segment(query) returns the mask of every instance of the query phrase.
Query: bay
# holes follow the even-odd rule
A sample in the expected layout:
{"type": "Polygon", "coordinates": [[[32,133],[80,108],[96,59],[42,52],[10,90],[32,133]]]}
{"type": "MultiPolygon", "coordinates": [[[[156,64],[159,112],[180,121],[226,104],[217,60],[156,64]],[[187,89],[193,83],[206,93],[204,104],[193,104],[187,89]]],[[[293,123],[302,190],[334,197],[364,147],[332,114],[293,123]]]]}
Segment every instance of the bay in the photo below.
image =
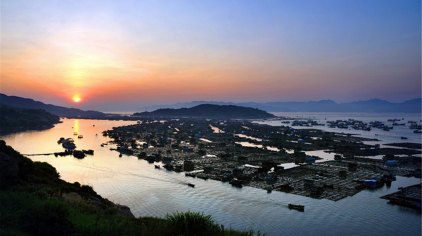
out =
{"type": "Polygon", "coordinates": [[[95,154],[81,160],[71,157],[31,156],[31,160],[48,162],[56,168],[64,180],[93,186],[94,190],[104,197],[114,202],[129,206],[136,216],[153,216],[162,217],[173,212],[190,210],[212,215],[217,222],[228,228],[259,231],[268,235],[421,235],[421,214],[413,210],[389,204],[378,197],[397,191],[398,187],[420,183],[420,179],[414,178],[397,177],[390,188],[384,187],[373,191],[365,190],[353,196],[338,201],[320,200],[274,191],[270,195],[264,190],[247,187],[241,189],[233,188],[229,184],[216,181],[188,178],[182,173],[169,172],[162,169],[158,170],[151,164],[132,156],[123,156],[119,159],[119,152],[109,150],[116,147],[112,145],[100,146],[109,140],[100,133],[115,126],[134,124],[130,121],[119,121],[64,119],[62,123],[49,130],[25,132],[1,137],[8,144],[23,154],[46,153],[61,151],[64,149],[56,142],[61,137],[73,137],[78,149],[93,149],[95,154]],[[305,204],[305,212],[301,213],[287,208],[288,203],[305,204]],[[83,139],[77,139],[73,132],[83,135],[83,139]],[[187,183],[195,183],[195,188],[188,187],[187,183]]]}

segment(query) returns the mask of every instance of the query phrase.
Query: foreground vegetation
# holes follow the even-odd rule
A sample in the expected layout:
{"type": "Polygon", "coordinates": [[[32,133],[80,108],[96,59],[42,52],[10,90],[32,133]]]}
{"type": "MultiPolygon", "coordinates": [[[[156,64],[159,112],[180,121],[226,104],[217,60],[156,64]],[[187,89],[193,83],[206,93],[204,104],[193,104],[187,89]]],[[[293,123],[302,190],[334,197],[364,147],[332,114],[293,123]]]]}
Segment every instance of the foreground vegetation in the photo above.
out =
{"type": "Polygon", "coordinates": [[[226,229],[222,226],[215,223],[211,217],[203,214],[191,212],[171,214],[163,219],[150,217],[135,218],[126,207],[117,205],[98,195],[91,187],[75,183],[71,184],[61,180],[55,168],[46,163],[34,162],[21,155],[10,147],[6,146],[5,142],[0,140],[0,235],[253,235],[253,232],[240,232],[226,229]]]}

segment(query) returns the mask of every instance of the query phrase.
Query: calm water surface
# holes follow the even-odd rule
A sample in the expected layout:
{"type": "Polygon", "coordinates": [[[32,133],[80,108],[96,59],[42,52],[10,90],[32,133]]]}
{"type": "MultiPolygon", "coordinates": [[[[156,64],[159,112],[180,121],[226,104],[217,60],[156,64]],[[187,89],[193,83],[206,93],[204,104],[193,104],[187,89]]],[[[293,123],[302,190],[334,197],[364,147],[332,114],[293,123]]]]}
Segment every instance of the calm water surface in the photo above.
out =
{"type": "MultiPolygon", "coordinates": [[[[359,120],[368,123],[372,121],[379,121],[383,122],[389,126],[392,126],[392,122],[388,122],[388,119],[401,119],[396,123],[405,123],[405,126],[395,126],[391,131],[386,131],[379,129],[373,128],[369,131],[347,129],[331,128],[327,126],[301,127],[299,126],[293,127],[299,129],[311,129],[309,128],[319,129],[331,132],[346,133],[355,134],[362,137],[375,139],[379,139],[379,142],[369,142],[372,144],[377,143],[382,144],[394,142],[412,142],[421,143],[421,134],[413,133],[413,130],[409,129],[409,125],[408,121],[415,121],[420,125],[422,119],[421,114],[417,113],[341,113],[333,112],[329,113],[309,112],[275,112],[274,115],[299,119],[302,120],[312,119],[318,121],[318,123],[326,124],[327,121],[343,120],[352,119],[359,120]],[[409,139],[405,140],[401,139],[401,137],[406,137],[409,139]]],[[[290,124],[284,124],[277,120],[272,121],[260,121],[256,123],[261,123],[276,126],[286,125],[291,126],[290,124]]]]}
{"type": "Polygon", "coordinates": [[[318,200],[280,192],[273,192],[269,194],[264,190],[247,187],[241,189],[233,188],[228,184],[210,180],[205,181],[200,179],[186,178],[183,173],[177,173],[154,169],[154,166],[134,157],[124,156],[119,159],[117,152],[108,150],[113,146],[99,146],[110,139],[102,136],[101,132],[116,126],[132,124],[134,122],[122,121],[80,120],[66,119],[62,123],[51,129],[43,131],[27,132],[1,137],[10,145],[24,154],[56,152],[64,150],[56,142],[61,137],[73,137],[78,149],[94,149],[96,154],[80,160],[72,157],[36,156],[29,157],[35,161],[45,161],[56,167],[63,179],[70,182],[76,181],[93,186],[95,191],[114,202],[129,206],[136,216],[155,216],[162,217],[169,213],[190,210],[212,215],[217,222],[231,228],[243,230],[252,230],[264,232],[269,235],[421,235],[421,216],[418,212],[389,204],[379,197],[396,190],[400,186],[406,186],[419,183],[421,179],[398,177],[389,189],[385,187],[374,191],[363,191],[354,196],[335,202],[324,200],[318,200]],[[287,208],[288,202],[306,205],[304,214],[287,208]],[[74,130],[83,135],[84,139],[77,139],[73,134],[74,130]],[[195,184],[194,189],[187,186],[188,182],[195,184]]]}

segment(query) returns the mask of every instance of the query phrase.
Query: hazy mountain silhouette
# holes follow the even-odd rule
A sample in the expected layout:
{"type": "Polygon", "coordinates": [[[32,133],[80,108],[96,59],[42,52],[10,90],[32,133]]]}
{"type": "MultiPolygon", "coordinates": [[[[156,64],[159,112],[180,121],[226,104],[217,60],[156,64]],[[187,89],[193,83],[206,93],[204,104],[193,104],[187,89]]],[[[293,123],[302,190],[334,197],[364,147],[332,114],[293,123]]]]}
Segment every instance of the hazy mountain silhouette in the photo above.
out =
{"type": "MultiPolygon", "coordinates": [[[[191,108],[202,104],[223,105],[230,105],[253,108],[259,109],[268,112],[402,112],[421,113],[422,109],[422,98],[416,98],[407,101],[395,103],[379,99],[374,99],[344,103],[340,103],[330,100],[326,100],[302,102],[243,102],[237,103],[217,101],[194,101],[190,102],[161,105],[157,105],[144,107],[144,110],[150,111],[162,108],[170,108],[174,109],[183,108],[191,108]]],[[[104,113],[96,111],[87,111],[74,108],[70,108],[43,103],[32,99],[13,96],[9,96],[0,93],[0,103],[7,106],[25,109],[42,109],[55,115],[71,118],[110,118],[104,113]]]]}
{"type": "Polygon", "coordinates": [[[43,103],[32,99],[19,97],[15,96],[9,96],[0,93],[0,104],[6,105],[6,106],[24,109],[39,109],[44,110],[52,114],[63,117],[74,118],[101,118],[105,116],[105,114],[101,112],[95,111],[86,111],[74,108],[70,108],[43,103]]]}
{"type": "Polygon", "coordinates": [[[50,114],[50,113],[44,110],[38,109],[26,109],[14,108],[0,104],[0,134],[2,135],[21,131],[32,130],[41,130],[45,129],[52,128],[55,124],[60,122],[60,118],[58,116],[50,114]]]}
{"type": "Polygon", "coordinates": [[[165,107],[170,108],[193,107],[202,104],[227,105],[235,105],[255,108],[270,112],[400,112],[421,113],[422,100],[420,97],[402,102],[395,103],[379,99],[374,99],[344,103],[340,103],[330,100],[326,100],[302,102],[267,102],[263,103],[251,102],[236,103],[216,101],[195,101],[184,103],[180,103],[145,107],[146,110],[156,109],[165,107]]]}
{"type": "Polygon", "coordinates": [[[163,109],[159,109],[151,112],[143,112],[132,114],[135,116],[143,117],[160,118],[201,118],[224,119],[254,119],[271,118],[275,116],[259,109],[254,108],[230,105],[203,104],[189,108],[171,109],[167,108],[163,109]]]}

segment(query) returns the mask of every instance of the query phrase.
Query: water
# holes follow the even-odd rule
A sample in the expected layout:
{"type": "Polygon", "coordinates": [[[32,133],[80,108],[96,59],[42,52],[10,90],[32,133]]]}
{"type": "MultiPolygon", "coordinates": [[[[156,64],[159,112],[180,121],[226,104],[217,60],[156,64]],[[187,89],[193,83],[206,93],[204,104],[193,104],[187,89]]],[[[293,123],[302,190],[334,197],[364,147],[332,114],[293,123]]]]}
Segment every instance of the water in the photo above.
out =
{"type": "Polygon", "coordinates": [[[56,142],[61,137],[73,137],[78,149],[93,149],[96,153],[81,160],[72,157],[36,156],[29,157],[35,161],[45,161],[56,167],[63,179],[70,182],[76,181],[93,186],[95,191],[114,202],[129,206],[136,216],[154,216],[163,217],[168,213],[190,210],[212,215],[217,222],[231,228],[243,230],[252,230],[264,232],[269,235],[421,235],[421,215],[417,212],[402,207],[391,205],[378,197],[396,191],[398,187],[419,183],[421,179],[398,177],[389,190],[385,187],[372,191],[365,190],[352,197],[335,202],[327,200],[320,200],[274,191],[270,195],[264,190],[247,187],[241,189],[233,188],[229,184],[210,180],[204,180],[185,177],[183,173],[177,173],[154,169],[153,165],[134,157],[124,156],[119,159],[117,152],[108,150],[113,146],[99,146],[110,139],[102,136],[101,132],[112,127],[135,123],[128,121],[79,120],[67,119],[50,130],[27,132],[0,137],[13,147],[24,154],[54,152],[64,150],[56,142]],[[305,212],[301,213],[287,208],[288,203],[305,204],[305,212]],[[84,139],[77,139],[73,134],[74,130],[83,135],[84,139]],[[188,187],[187,182],[195,184],[195,188],[188,187]]]}
{"type": "Polygon", "coordinates": [[[421,114],[417,113],[338,113],[334,112],[330,113],[306,112],[274,112],[275,115],[280,116],[304,120],[313,119],[319,123],[326,124],[327,121],[343,120],[352,119],[359,120],[368,123],[372,121],[380,121],[392,127],[392,122],[386,121],[389,119],[400,119],[399,123],[405,123],[405,126],[395,126],[391,131],[386,131],[379,129],[373,128],[369,131],[347,129],[331,128],[327,126],[302,127],[300,126],[291,126],[291,124],[285,124],[280,120],[257,121],[256,123],[265,124],[276,126],[289,126],[298,129],[318,129],[331,132],[355,134],[360,137],[381,140],[379,141],[368,141],[363,143],[370,144],[379,144],[383,146],[387,143],[402,143],[407,142],[422,143],[422,135],[413,132],[409,127],[408,121],[415,121],[419,124],[421,124],[421,114]],[[401,137],[406,137],[409,139],[401,139],[401,137]]]}

